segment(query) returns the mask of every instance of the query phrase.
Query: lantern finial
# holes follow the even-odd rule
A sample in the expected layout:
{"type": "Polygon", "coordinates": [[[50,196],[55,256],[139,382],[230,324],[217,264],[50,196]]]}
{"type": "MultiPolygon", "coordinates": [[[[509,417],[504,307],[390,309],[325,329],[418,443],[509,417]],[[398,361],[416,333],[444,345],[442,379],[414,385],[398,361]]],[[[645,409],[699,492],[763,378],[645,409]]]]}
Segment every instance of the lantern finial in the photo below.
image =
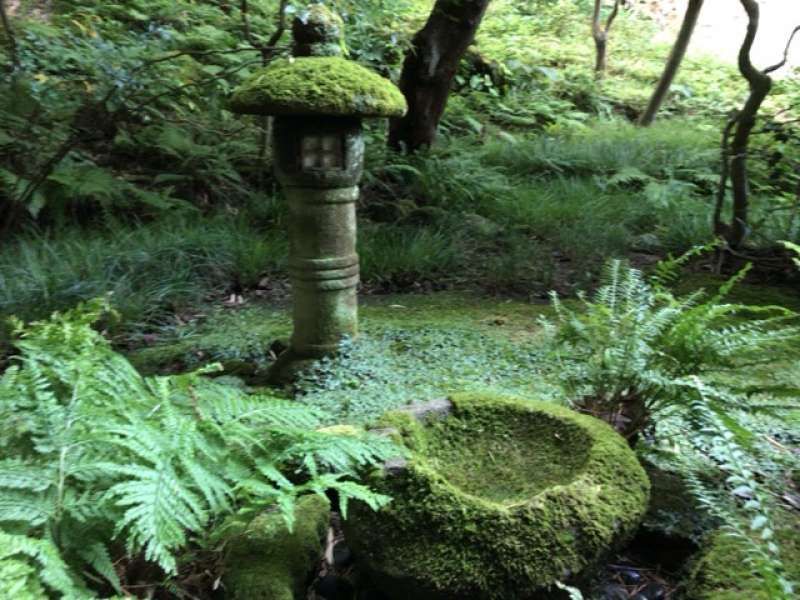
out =
{"type": "Polygon", "coordinates": [[[347,52],[344,42],[344,23],[340,16],[322,4],[313,4],[296,16],[293,22],[292,31],[294,42],[293,55],[298,57],[305,56],[341,56],[347,52]]]}

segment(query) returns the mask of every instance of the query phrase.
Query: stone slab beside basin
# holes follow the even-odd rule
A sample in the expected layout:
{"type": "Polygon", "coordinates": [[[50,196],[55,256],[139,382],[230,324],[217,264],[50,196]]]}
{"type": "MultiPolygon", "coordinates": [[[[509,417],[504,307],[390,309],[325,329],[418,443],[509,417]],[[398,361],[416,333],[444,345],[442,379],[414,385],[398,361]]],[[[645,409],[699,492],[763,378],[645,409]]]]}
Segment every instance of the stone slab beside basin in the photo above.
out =
{"type": "Polygon", "coordinates": [[[378,425],[409,449],[409,457],[390,462],[383,471],[373,473],[368,484],[394,498],[390,505],[377,513],[362,505],[353,505],[345,530],[349,544],[382,591],[394,599],[517,598],[555,598],[554,582],[577,582],[631,536],[645,513],[649,498],[649,479],[625,441],[602,421],[549,403],[477,393],[465,394],[386,415],[378,425]]]}

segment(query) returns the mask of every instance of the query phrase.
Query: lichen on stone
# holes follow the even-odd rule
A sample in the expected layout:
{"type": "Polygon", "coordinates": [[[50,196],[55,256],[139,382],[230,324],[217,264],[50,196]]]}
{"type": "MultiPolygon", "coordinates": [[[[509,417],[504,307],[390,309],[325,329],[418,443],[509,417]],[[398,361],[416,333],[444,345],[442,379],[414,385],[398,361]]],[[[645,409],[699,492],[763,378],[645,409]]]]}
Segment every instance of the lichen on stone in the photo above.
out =
{"type": "Polygon", "coordinates": [[[399,89],[387,79],[354,62],[335,56],[314,56],[291,59],[279,59],[258,71],[235,91],[230,103],[231,110],[238,113],[283,116],[311,116],[316,115],[346,117],[400,117],[406,112],[406,101],[399,89]]]}
{"type": "Polygon", "coordinates": [[[228,549],[225,561],[225,572],[223,580],[226,590],[226,597],[235,600],[291,600],[304,597],[308,577],[322,554],[324,536],[329,525],[329,505],[326,499],[317,495],[310,495],[299,498],[295,508],[295,524],[290,532],[280,512],[267,512],[246,523],[232,519],[222,527],[217,537],[223,538],[228,549]]]}
{"type": "Polygon", "coordinates": [[[551,404],[477,393],[452,396],[453,412],[445,418],[420,422],[406,412],[390,413],[377,425],[395,430],[397,438],[412,452],[406,468],[373,474],[369,485],[393,497],[393,503],[376,514],[357,504],[345,526],[348,539],[365,567],[380,579],[392,582],[381,587],[389,590],[391,598],[526,598],[551,597],[547,587],[557,581],[576,581],[633,533],[647,507],[650,482],[626,442],[601,421],[551,404]]]}

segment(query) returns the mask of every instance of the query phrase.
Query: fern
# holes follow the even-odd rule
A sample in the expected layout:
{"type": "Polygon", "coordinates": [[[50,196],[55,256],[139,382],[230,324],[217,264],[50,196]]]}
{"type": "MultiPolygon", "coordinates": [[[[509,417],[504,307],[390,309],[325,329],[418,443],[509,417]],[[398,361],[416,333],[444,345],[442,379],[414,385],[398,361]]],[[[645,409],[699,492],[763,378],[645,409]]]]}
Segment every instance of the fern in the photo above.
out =
{"type": "Polygon", "coordinates": [[[68,598],[85,597],[86,591],[74,581],[73,577],[55,545],[48,540],[36,539],[20,535],[13,535],[0,530],[0,588],[6,597],[20,598],[27,594],[32,598],[45,598],[40,583],[68,598]],[[37,568],[35,577],[29,564],[20,560],[20,556],[32,559],[37,568]],[[9,594],[13,591],[14,595],[9,594]]]}
{"type": "Polygon", "coordinates": [[[15,322],[17,357],[0,379],[0,416],[7,425],[0,434],[0,450],[6,458],[0,461],[0,532],[14,533],[21,550],[0,556],[17,562],[2,567],[10,589],[27,581],[27,560],[53,560],[51,571],[42,570],[41,582],[47,589],[64,592],[67,580],[55,575],[66,572],[80,587],[100,578],[119,591],[123,586],[113,565],[117,559],[139,555],[161,567],[169,575],[177,572],[181,552],[203,536],[210,524],[226,514],[278,508],[291,524],[294,502],[298,495],[336,489],[346,504],[348,498],[359,498],[377,508],[389,499],[371,492],[355,481],[356,468],[381,461],[398,452],[389,442],[352,431],[321,429],[324,416],[308,407],[265,396],[248,396],[241,390],[215,383],[202,375],[213,368],[171,377],[144,378],[120,355],[114,352],[105,338],[90,326],[109,310],[105,300],[97,300],[28,327],[15,322]]]}
{"type": "Polygon", "coordinates": [[[692,404],[690,417],[699,435],[687,436],[685,440],[688,452],[677,454],[675,458],[680,463],[688,487],[704,510],[722,522],[722,533],[736,541],[742,548],[747,561],[755,573],[759,574],[765,591],[771,598],[788,600],[794,596],[794,585],[787,579],[779,545],[775,539],[776,524],[774,503],[770,492],[759,479],[757,463],[747,448],[737,441],[738,436],[729,428],[723,415],[708,408],[714,406],[714,396],[720,393],[694,376],[685,383],[696,392],[696,399],[692,404]],[[722,471],[725,483],[721,486],[708,483],[713,480],[698,475],[709,467],[722,471]]]}
{"type": "MultiPolygon", "coordinates": [[[[751,306],[724,302],[732,288],[746,276],[747,269],[742,270],[712,295],[699,292],[676,298],[665,286],[676,276],[677,268],[698,250],[686,256],[668,261],[656,268],[654,279],[649,280],[639,271],[617,260],[608,263],[600,286],[591,300],[582,297],[582,310],[569,309],[554,295],[555,320],[542,320],[548,334],[552,369],[561,381],[567,396],[578,407],[607,420],[628,438],[635,439],[641,432],[651,428],[655,416],[676,408],[687,409],[687,404],[697,397],[696,392],[686,391],[685,378],[701,375],[710,386],[710,376],[722,370],[767,363],[773,358],[772,350],[796,354],[800,332],[794,313],[777,306],[751,306]]],[[[741,395],[730,385],[716,395],[719,411],[742,402],[741,395]]]]}

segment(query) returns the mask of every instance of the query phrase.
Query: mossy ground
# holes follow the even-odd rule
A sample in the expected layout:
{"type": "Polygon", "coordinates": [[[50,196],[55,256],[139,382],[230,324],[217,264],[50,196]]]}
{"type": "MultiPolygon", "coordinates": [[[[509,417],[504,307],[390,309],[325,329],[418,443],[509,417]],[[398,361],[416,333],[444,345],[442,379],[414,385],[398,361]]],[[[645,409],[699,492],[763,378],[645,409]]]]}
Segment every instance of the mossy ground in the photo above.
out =
{"type": "MultiPolygon", "coordinates": [[[[537,317],[552,313],[549,304],[491,297],[465,292],[442,292],[436,293],[361,297],[359,343],[349,345],[338,358],[321,361],[294,391],[301,399],[329,412],[334,419],[363,421],[409,403],[464,390],[482,389],[547,398],[557,395],[552,383],[541,375],[541,332],[537,317]]],[[[222,362],[227,374],[239,376],[250,382],[258,381],[274,359],[269,345],[276,340],[287,340],[292,328],[287,305],[255,301],[238,307],[210,307],[196,319],[162,328],[149,336],[147,343],[129,351],[134,365],[149,373],[193,369],[212,362],[222,362]]],[[[768,368],[723,373],[719,376],[749,384],[800,383],[800,365],[777,358],[768,368]]],[[[792,290],[744,284],[732,299],[762,304],[793,305],[792,290]]],[[[698,283],[711,287],[718,280],[683,278],[680,291],[695,289],[698,283]]]]}
{"type": "Polygon", "coordinates": [[[324,497],[313,495],[303,497],[297,502],[294,528],[290,532],[281,514],[276,512],[262,514],[248,523],[241,523],[231,520],[221,534],[227,541],[226,570],[224,581],[228,598],[235,600],[292,600],[305,596],[307,581],[322,551],[322,545],[329,521],[329,505],[324,497]]]}
{"type": "MultiPolygon", "coordinates": [[[[363,421],[382,415],[386,410],[465,389],[490,389],[500,392],[548,397],[553,391],[537,374],[540,349],[536,341],[540,334],[537,317],[551,310],[547,305],[483,297],[465,293],[440,294],[369,297],[361,299],[359,343],[346,345],[338,357],[321,361],[289,392],[301,400],[326,411],[334,421],[363,421]]],[[[196,321],[162,329],[149,338],[150,345],[131,350],[132,363],[148,372],[176,371],[197,368],[210,362],[222,362],[227,374],[238,376],[257,386],[274,358],[270,353],[271,341],[289,338],[291,323],[288,307],[254,303],[243,307],[210,309],[196,321]]]]}
{"type": "MultiPolygon", "coordinates": [[[[765,590],[763,581],[754,572],[746,544],[721,530],[711,537],[704,552],[693,568],[690,585],[690,597],[695,600],[771,600],[773,596],[765,590]]],[[[795,512],[780,509],[776,514],[777,529],[775,535],[781,551],[781,559],[787,571],[785,575],[787,579],[796,583],[800,580],[800,520],[795,512]]]]}
{"type": "MultiPolygon", "coordinates": [[[[800,313],[800,290],[797,286],[781,285],[768,285],[749,283],[744,283],[736,286],[727,297],[727,302],[755,305],[772,305],[781,306],[800,313]]],[[[697,272],[683,274],[675,286],[675,293],[684,294],[702,288],[712,293],[717,291],[729,278],[724,276],[697,272]]]]}
{"type": "MultiPolygon", "coordinates": [[[[288,306],[254,302],[237,308],[212,307],[191,321],[163,327],[149,338],[150,343],[132,350],[131,359],[138,368],[148,372],[192,368],[216,361],[229,364],[234,372],[248,360],[254,368],[262,367],[270,361],[268,345],[273,341],[288,338],[291,332],[291,318],[288,306]]],[[[361,332],[370,335],[392,330],[467,330],[494,338],[525,342],[535,340],[539,333],[537,317],[551,312],[549,305],[515,300],[502,300],[465,293],[445,292],[425,295],[375,296],[362,298],[359,311],[361,332]]]]}

